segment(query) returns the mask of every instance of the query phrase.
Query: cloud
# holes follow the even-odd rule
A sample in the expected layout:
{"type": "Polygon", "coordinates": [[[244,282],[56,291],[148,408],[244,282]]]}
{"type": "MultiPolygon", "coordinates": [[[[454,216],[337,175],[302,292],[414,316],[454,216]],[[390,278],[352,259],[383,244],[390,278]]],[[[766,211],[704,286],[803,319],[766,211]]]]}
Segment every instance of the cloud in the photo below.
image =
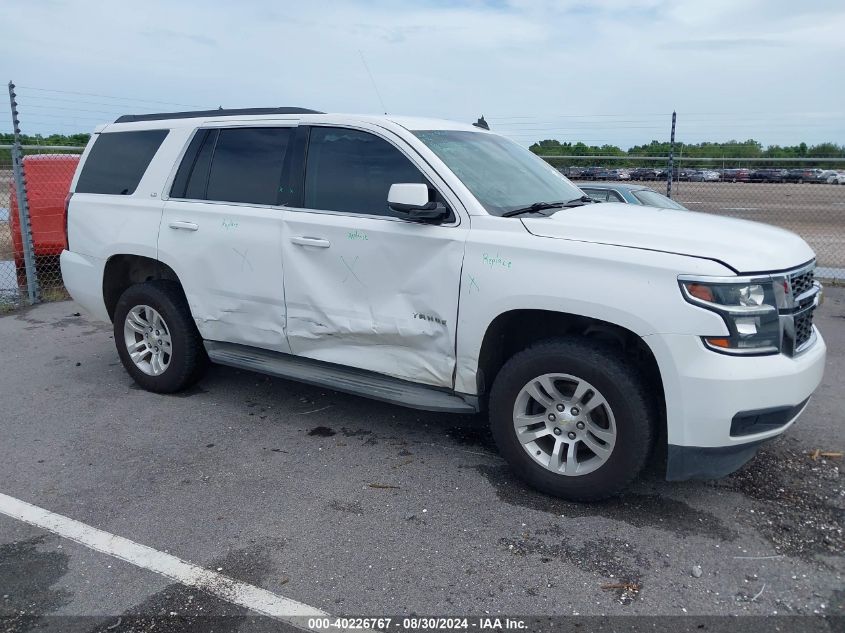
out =
{"type": "Polygon", "coordinates": [[[107,10],[96,0],[55,3],[42,0],[4,0],[4,16],[8,24],[39,24],[37,29],[11,29],[0,40],[0,52],[11,79],[24,86],[116,96],[123,100],[95,99],[85,105],[46,99],[74,96],[21,90],[21,113],[26,132],[84,131],[123,112],[163,107],[130,99],[224,107],[298,105],[331,112],[383,112],[358,51],[362,52],[389,112],[475,121],[483,112],[494,128],[528,144],[542,137],[626,145],[668,136],[668,114],[675,108],[684,140],[753,137],[767,143],[845,141],[845,85],[832,70],[845,54],[845,3],[832,0],[798,4],[784,0],[695,0],[687,2],[662,0],[426,0],[411,3],[394,0],[330,0],[306,3],[280,3],[270,0],[233,3],[226,0],[147,0],[143,3],[109,3],[107,10]],[[799,114],[810,110],[830,115],[810,120],[799,114]],[[51,103],[67,109],[50,111],[51,103]]]}
{"type": "Polygon", "coordinates": [[[157,28],[141,31],[141,35],[145,36],[159,43],[165,42],[170,43],[174,41],[179,42],[187,42],[212,47],[218,44],[217,40],[210,37],[166,29],[157,28]]]}
{"type": "Polygon", "coordinates": [[[661,45],[661,48],[671,50],[695,50],[710,51],[733,50],[751,48],[777,48],[789,46],[789,43],[780,40],[761,38],[714,38],[710,39],[687,40],[668,42],[661,45]]]}

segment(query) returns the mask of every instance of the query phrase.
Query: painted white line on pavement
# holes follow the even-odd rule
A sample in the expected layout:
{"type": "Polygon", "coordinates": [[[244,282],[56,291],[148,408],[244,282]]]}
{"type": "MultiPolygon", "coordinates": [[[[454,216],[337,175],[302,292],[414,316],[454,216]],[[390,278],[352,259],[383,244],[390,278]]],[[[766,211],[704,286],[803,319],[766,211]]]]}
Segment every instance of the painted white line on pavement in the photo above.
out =
{"type": "Polygon", "coordinates": [[[287,622],[299,628],[305,628],[301,622],[292,622],[290,618],[306,616],[326,616],[325,612],[310,606],[190,563],[179,558],[44,509],[4,494],[0,492],[0,513],[44,529],[93,549],[170,578],[180,583],[200,589],[226,601],[287,622]]]}

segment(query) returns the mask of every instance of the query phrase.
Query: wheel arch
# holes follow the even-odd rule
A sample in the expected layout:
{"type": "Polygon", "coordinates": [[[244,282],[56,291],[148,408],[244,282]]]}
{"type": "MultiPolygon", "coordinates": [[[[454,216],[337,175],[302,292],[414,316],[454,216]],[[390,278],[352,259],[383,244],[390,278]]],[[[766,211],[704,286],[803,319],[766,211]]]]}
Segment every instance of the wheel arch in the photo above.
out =
{"type": "Polygon", "coordinates": [[[660,416],[658,423],[658,440],[665,443],[666,431],[666,414],[664,386],[658,363],[649,345],[635,332],[621,325],[582,315],[539,309],[514,309],[499,314],[489,324],[484,334],[479,352],[476,376],[477,391],[482,408],[486,408],[489,391],[498,373],[507,360],[515,354],[540,341],[562,336],[577,336],[593,340],[606,347],[610,347],[626,355],[639,369],[647,388],[658,396],[660,416]]]}
{"type": "Polygon", "coordinates": [[[178,277],[171,267],[156,259],[144,256],[132,254],[116,254],[109,257],[104,266],[102,289],[104,302],[109,318],[113,320],[116,305],[120,297],[126,289],[135,284],[156,280],[167,280],[176,282],[181,289],[181,283],[178,277]]]}

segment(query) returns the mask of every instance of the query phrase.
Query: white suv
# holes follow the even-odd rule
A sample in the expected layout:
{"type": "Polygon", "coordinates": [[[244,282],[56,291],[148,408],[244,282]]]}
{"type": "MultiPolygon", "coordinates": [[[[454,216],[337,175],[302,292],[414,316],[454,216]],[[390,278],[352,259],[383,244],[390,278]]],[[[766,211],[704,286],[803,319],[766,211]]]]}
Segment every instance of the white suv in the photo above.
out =
{"type": "Polygon", "coordinates": [[[821,288],[813,279],[814,253],[799,236],[771,226],[689,212],[590,203],[581,190],[525,148],[479,127],[433,120],[324,114],[293,107],[126,116],[96,130],[80,162],[68,200],[68,248],[60,257],[65,283],[73,298],[95,316],[113,322],[118,353],[129,374],[144,388],[158,392],[177,392],[200,378],[208,360],[417,408],[445,412],[489,412],[492,436],[515,472],[538,489],[570,499],[597,499],[619,492],[641,471],[655,448],[665,448],[667,478],[718,477],[733,471],[752,457],[761,442],[784,432],[799,416],[822,377],[826,348],[812,321],[821,288]]]}

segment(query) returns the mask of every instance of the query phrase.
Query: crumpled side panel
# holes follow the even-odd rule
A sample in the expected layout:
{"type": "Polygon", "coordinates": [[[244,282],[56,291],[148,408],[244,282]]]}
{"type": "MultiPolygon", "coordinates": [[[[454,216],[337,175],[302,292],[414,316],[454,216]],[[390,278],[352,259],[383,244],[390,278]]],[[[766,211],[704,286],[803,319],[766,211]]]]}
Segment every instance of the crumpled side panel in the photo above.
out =
{"type": "Polygon", "coordinates": [[[292,236],[310,236],[330,241],[330,248],[319,248],[291,245],[285,252],[285,284],[288,340],[294,353],[314,359],[356,367],[426,384],[451,387],[453,378],[457,308],[465,232],[458,227],[437,227],[380,219],[303,213],[286,224],[292,236]]]}
{"type": "Polygon", "coordinates": [[[284,331],[285,313],[283,286],[283,213],[276,209],[191,201],[171,200],[166,203],[159,238],[159,258],[175,270],[185,290],[198,329],[205,339],[242,344],[283,352],[290,352],[284,331]],[[171,223],[194,225],[194,230],[172,229],[171,223]]]}

